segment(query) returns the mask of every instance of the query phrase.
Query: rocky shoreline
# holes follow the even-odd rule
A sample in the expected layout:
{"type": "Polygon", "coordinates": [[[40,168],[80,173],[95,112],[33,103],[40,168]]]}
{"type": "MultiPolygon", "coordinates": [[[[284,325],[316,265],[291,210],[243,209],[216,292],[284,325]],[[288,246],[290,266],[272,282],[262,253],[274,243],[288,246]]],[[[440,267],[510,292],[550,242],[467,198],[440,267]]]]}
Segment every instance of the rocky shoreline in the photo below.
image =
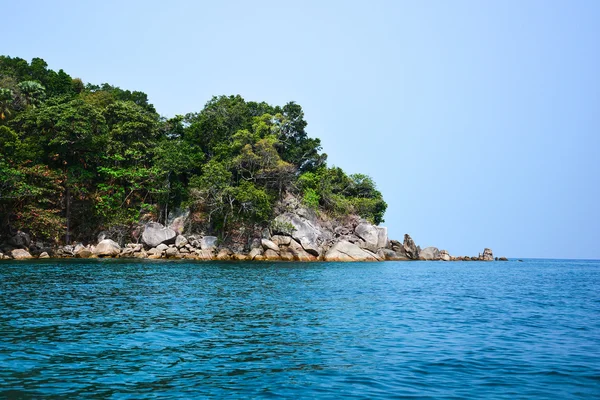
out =
{"type": "Polygon", "coordinates": [[[246,235],[244,239],[222,241],[216,236],[199,233],[187,233],[186,214],[175,218],[166,226],[156,222],[147,222],[138,226],[131,236],[137,238],[135,243],[119,243],[106,232],[100,233],[96,244],[77,243],[63,246],[53,247],[38,241],[32,241],[28,233],[17,232],[0,243],[0,260],[19,260],[55,258],[122,258],[145,259],[176,259],[216,261],[236,260],[243,261],[296,261],[305,262],[328,261],[445,261],[507,261],[505,257],[495,258],[491,249],[487,248],[476,256],[451,256],[448,251],[432,247],[420,248],[409,235],[405,233],[403,242],[388,239],[387,228],[375,225],[354,215],[343,220],[328,219],[305,207],[294,196],[289,196],[282,203],[270,227],[254,231],[256,235],[246,235]]]}
{"type": "Polygon", "coordinates": [[[325,247],[317,245],[305,236],[264,233],[264,237],[254,239],[248,251],[233,250],[227,246],[219,245],[218,237],[196,235],[184,236],[169,228],[153,222],[145,225],[140,243],[129,243],[122,247],[110,238],[101,238],[96,245],[84,245],[80,243],[53,248],[40,248],[29,239],[29,235],[20,231],[1,247],[4,252],[0,252],[0,260],[20,260],[58,258],[126,258],[149,259],[176,259],[214,261],[236,260],[241,261],[296,261],[305,262],[328,261],[420,261],[508,261],[504,257],[494,258],[492,250],[487,248],[477,256],[452,256],[445,250],[440,250],[435,247],[420,249],[409,235],[405,234],[403,243],[387,239],[387,229],[372,225],[362,220],[356,227],[353,235],[347,234],[325,247]],[[352,235],[358,240],[352,241],[352,235]]]}

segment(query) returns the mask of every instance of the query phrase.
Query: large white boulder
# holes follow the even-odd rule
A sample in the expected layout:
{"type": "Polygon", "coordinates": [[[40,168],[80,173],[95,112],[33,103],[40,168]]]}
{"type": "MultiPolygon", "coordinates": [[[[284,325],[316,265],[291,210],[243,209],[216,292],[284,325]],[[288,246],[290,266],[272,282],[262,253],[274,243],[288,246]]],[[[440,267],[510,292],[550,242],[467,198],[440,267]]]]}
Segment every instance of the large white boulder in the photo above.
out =
{"type": "Polygon", "coordinates": [[[174,243],[177,233],[173,229],[166,227],[159,223],[151,222],[145,225],[144,231],[142,235],[142,241],[148,246],[152,248],[157,246],[162,243],[174,243]]]}
{"type": "Polygon", "coordinates": [[[429,247],[422,249],[419,253],[419,260],[426,260],[430,261],[435,260],[440,260],[440,252],[438,248],[434,247],[429,247]]]}
{"type": "Polygon", "coordinates": [[[322,233],[312,222],[293,213],[286,213],[276,217],[276,226],[291,227],[291,232],[276,231],[275,233],[282,234],[287,234],[300,243],[304,250],[313,255],[318,257],[320,254],[320,250],[318,240],[322,233]]]}
{"type": "Polygon", "coordinates": [[[380,260],[378,256],[367,250],[361,248],[357,245],[344,240],[336,243],[325,255],[325,261],[378,261],[380,260]]]}
{"type": "Polygon", "coordinates": [[[372,224],[365,222],[363,222],[356,226],[355,230],[355,234],[363,240],[364,242],[363,248],[365,248],[375,253],[379,248],[387,248],[388,242],[387,227],[379,227],[372,224]]]}
{"type": "Polygon", "coordinates": [[[94,248],[93,253],[100,257],[108,257],[117,256],[120,254],[121,248],[117,243],[110,239],[104,239],[94,248]]]}

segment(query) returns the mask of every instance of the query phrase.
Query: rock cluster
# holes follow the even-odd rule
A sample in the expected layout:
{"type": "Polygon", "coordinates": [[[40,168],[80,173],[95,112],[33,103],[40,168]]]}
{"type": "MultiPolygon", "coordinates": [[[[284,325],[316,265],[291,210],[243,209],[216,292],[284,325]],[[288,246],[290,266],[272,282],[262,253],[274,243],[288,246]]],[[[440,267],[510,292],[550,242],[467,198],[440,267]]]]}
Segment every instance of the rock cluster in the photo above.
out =
{"type": "MultiPolygon", "coordinates": [[[[453,257],[447,251],[432,247],[420,248],[407,233],[402,242],[388,239],[387,228],[374,225],[357,217],[351,217],[343,221],[320,219],[312,210],[305,208],[292,196],[286,202],[269,229],[264,229],[259,236],[245,244],[221,243],[216,236],[204,235],[184,235],[185,220],[176,219],[177,224],[166,227],[155,222],[146,223],[136,236],[140,242],[127,244],[122,247],[105,233],[99,234],[97,245],[84,244],[67,245],[56,249],[39,242],[33,243],[26,233],[20,232],[10,237],[0,248],[0,259],[24,260],[34,258],[127,258],[208,260],[327,261],[405,261],[414,260],[437,261],[494,261],[492,250],[487,248],[476,257],[453,257]]],[[[503,257],[495,260],[507,260],[503,257]]]]}

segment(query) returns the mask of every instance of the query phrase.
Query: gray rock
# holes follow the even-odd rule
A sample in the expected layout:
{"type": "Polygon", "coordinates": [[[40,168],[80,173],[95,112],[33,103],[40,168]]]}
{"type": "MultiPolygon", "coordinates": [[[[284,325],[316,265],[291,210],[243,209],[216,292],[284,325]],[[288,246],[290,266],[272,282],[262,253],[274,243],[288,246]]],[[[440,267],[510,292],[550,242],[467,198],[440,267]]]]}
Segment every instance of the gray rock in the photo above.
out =
{"type": "Polygon", "coordinates": [[[493,261],[494,259],[493,253],[491,249],[487,248],[485,248],[483,253],[482,257],[481,257],[483,261],[493,261]]]}
{"type": "Polygon", "coordinates": [[[273,241],[266,239],[261,239],[261,243],[262,247],[266,250],[270,249],[276,252],[280,251],[279,250],[279,248],[273,241]]]}
{"type": "Polygon", "coordinates": [[[188,245],[188,240],[183,236],[182,235],[178,235],[175,240],[175,246],[179,248],[184,247],[187,243],[188,245]]]}
{"type": "Polygon", "coordinates": [[[361,248],[355,244],[351,243],[347,241],[338,242],[326,253],[325,258],[326,261],[378,261],[379,259],[377,256],[367,250],[361,248]]]}
{"type": "Polygon", "coordinates": [[[264,254],[265,259],[270,260],[279,260],[280,258],[280,257],[279,253],[271,249],[267,249],[264,254]]]}
{"type": "Polygon", "coordinates": [[[218,238],[215,236],[204,236],[200,241],[200,248],[203,250],[212,250],[217,246],[218,238]]]}
{"type": "Polygon", "coordinates": [[[215,257],[215,259],[220,260],[229,260],[233,254],[233,253],[230,249],[224,248],[222,249],[221,249],[215,257]]]}
{"type": "Polygon", "coordinates": [[[446,250],[441,250],[440,253],[440,259],[443,261],[450,261],[451,259],[451,257],[448,251],[446,250]]]}
{"type": "Polygon", "coordinates": [[[290,236],[277,235],[273,235],[275,236],[272,236],[271,240],[275,245],[279,246],[281,245],[286,246],[290,245],[290,243],[292,239],[290,236]]]}
{"type": "Polygon", "coordinates": [[[391,261],[406,261],[411,260],[402,253],[398,253],[391,249],[387,249],[383,248],[378,250],[377,254],[380,259],[391,261]]]}
{"type": "Polygon", "coordinates": [[[15,235],[8,239],[8,244],[14,247],[25,249],[27,249],[29,246],[31,242],[30,236],[26,233],[24,232],[18,231],[15,235]]]}
{"type": "Polygon", "coordinates": [[[90,248],[82,248],[76,253],[75,257],[80,258],[88,258],[92,257],[93,253],[90,248]]]}
{"type": "Polygon", "coordinates": [[[404,234],[404,241],[403,246],[404,254],[409,258],[415,260],[419,258],[419,249],[416,245],[413,239],[408,234],[404,234]]]}
{"type": "MultiPolygon", "coordinates": [[[[148,256],[149,255],[162,255],[164,249],[160,250],[157,248],[152,248],[147,251],[148,256]]],[[[167,246],[166,248],[168,248],[167,246]]]]}
{"type": "Polygon", "coordinates": [[[42,252],[39,256],[40,259],[46,259],[50,258],[49,254],[46,252],[42,252]]]}
{"type": "Polygon", "coordinates": [[[142,234],[142,242],[151,247],[156,247],[160,244],[164,243],[168,244],[170,243],[174,243],[177,233],[173,229],[165,227],[161,224],[153,222],[149,222],[151,223],[146,224],[144,230],[142,234]]]}
{"type": "Polygon", "coordinates": [[[155,247],[158,250],[162,252],[163,251],[167,250],[169,247],[168,245],[164,244],[159,244],[159,245],[155,247]]]}
{"type": "Polygon", "coordinates": [[[33,257],[27,250],[21,249],[15,249],[11,251],[11,255],[13,259],[18,260],[23,260],[32,259],[33,257]]]}
{"type": "Polygon", "coordinates": [[[174,247],[170,247],[165,251],[165,255],[168,257],[173,258],[171,257],[176,257],[180,254],[179,253],[178,249],[174,247]]]}
{"type": "Polygon", "coordinates": [[[135,253],[134,249],[129,247],[125,247],[127,248],[123,248],[119,256],[119,257],[126,258],[130,258],[134,257],[134,253],[135,253]]]}
{"type": "Polygon", "coordinates": [[[254,248],[249,252],[248,257],[251,261],[252,260],[256,258],[258,256],[262,255],[263,253],[262,249],[258,248],[254,248]]]}
{"type": "Polygon", "coordinates": [[[357,225],[355,229],[355,234],[363,240],[363,243],[361,247],[373,251],[377,251],[378,247],[379,239],[379,234],[375,226],[368,223],[364,222],[357,225]]]}
{"type": "MultiPolygon", "coordinates": [[[[316,256],[320,256],[320,250],[318,240],[322,233],[313,223],[294,214],[290,213],[286,213],[276,217],[275,222],[280,226],[289,226],[293,227],[291,234],[292,238],[299,242],[307,252],[316,256]]],[[[286,232],[274,232],[279,233],[286,234],[286,232]]]]}
{"type": "Polygon", "coordinates": [[[440,250],[435,247],[428,247],[426,248],[421,250],[419,254],[419,259],[422,260],[426,260],[430,261],[435,260],[440,260],[440,250]]]}
{"type": "Polygon", "coordinates": [[[297,241],[292,239],[286,249],[288,253],[292,255],[292,260],[303,261],[317,261],[317,257],[314,255],[307,252],[297,241]]]}
{"type": "Polygon", "coordinates": [[[110,239],[104,239],[95,247],[93,253],[99,257],[116,256],[120,255],[121,248],[117,243],[110,239]]]}

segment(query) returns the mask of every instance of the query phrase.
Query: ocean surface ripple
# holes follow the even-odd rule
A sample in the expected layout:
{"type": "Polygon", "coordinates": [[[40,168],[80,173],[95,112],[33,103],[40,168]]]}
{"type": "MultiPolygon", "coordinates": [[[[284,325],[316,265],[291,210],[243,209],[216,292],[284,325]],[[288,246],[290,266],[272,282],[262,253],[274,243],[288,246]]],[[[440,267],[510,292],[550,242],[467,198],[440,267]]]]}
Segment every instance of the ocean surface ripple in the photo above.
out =
{"type": "Polygon", "coordinates": [[[211,398],[464,398],[600,398],[600,261],[530,260],[523,262],[397,262],[375,263],[204,263],[152,261],[49,261],[43,262],[4,262],[0,264],[0,397],[211,398]]]}

